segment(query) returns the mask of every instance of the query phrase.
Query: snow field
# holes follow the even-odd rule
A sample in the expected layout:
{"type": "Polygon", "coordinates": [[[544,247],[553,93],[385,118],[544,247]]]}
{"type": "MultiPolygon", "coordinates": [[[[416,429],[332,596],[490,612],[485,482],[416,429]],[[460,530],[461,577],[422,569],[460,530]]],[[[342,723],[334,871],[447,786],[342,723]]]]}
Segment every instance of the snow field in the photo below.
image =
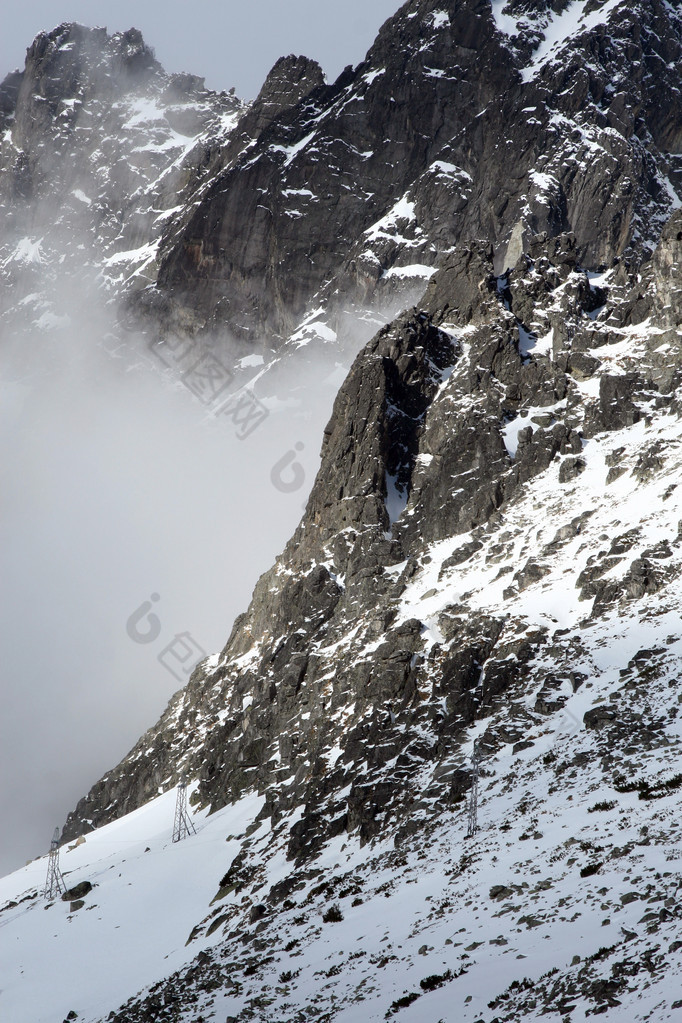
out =
{"type": "Polygon", "coordinates": [[[70,914],[68,901],[45,902],[42,895],[48,857],[29,863],[26,867],[0,880],[0,1018],[12,1023],[49,1023],[75,1009],[81,1019],[98,1019],[143,988],[178,968],[192,957],[184,947],[197,916],[215,894],[219,880],[239,847],[239,838],[256,817],[263,800],[249,795],[237,804],[208,818],[204,812],[194,815],[198,834],[174,845],[171,840],[176,793],[172,789],[136,811],[88,835],[84,843],[61,848],[61,867],[67,889],[87,879],[94,886],[82,908],[70,914]],[[23,903],[21,899],[38,891],[37,897],[23,903]],[[20,904],[13,908],[3,908],[13,900],[20,904]]]}

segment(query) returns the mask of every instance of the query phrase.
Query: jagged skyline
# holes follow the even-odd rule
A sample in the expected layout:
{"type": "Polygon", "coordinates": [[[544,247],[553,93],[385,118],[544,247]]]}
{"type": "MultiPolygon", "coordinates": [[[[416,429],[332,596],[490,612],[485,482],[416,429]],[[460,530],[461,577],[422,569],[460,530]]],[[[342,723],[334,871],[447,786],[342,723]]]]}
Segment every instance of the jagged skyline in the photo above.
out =
{"type": "Polygon", "coordinates": [[[348,64],[360,62],[382,22],[399,8],[399,0],[348,0],[342,5],[322,5],[314,0],[263,0],[258,4],[217,4],[204,0],[190,5],[179,0],[167,3],[102,0],[37,0],[29,5],[15,6],[4,18],[0,45],[0,81],[10,70],[23,67],[25,51],[39,31],[52,29],[64,22],[76,21],[88,26],[106,26],[111,33],[138,27],[168,73],[185,72],[205,77],[207,88],[226,91],[234,87],[241,99],[254,99],[270,68],[278,58],[292,52],[316,59],[332,79],[348,64]]]}

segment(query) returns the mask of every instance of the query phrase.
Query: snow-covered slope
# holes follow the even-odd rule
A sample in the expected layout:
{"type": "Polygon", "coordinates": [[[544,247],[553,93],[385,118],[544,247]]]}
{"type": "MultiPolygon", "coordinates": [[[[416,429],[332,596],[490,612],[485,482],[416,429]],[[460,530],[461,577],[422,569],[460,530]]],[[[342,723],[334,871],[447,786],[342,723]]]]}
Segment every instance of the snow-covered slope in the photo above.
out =
{"type": "MultiPolygon", "coordinates": [[[[679,781],[680,733],[676,679],[682,654],[682,636],[671,645],[669,630],[679,631],[679,606],[650,621],[612,616],[594,626],[586,649],[570,666],[586,680],[562,708],[526,730],[519,752],[509,746],[485,760],[480,785],[478,834],[468,839],[466,804],[435,814],[425,805],[413,834],[395,848],[392,838],[362,847],[357,836],[337,836],[311,866],[295,869],[285,856],[290,816],[274,827],[266,816],[255,822],[264,801],[251,795],[211,816],[196,813],[197,834],[173,845],[171,841],[175,790],[62,850],[61,861],[68,886],[87,880],[94,886],[78,910],[61,901],[45,903],[40,893],[47,859],[37,860],[0,884],[0,1008],[11,1023],[44,1023],[72,1011],[87,1022],[106,1019],[110,1008],[131,999],[115,1020],[253,1018],[281,1023],[305,1014],[359,1023],[395,1016],[405,1020],[541,1020],[550,1011],[582,1020],[598,1011],[606,1020],[675,1020],[682,968],[679,958],[679,781]],[[646,714],[660,722],[658,742],[648,753],[640,749],[627,777],[606,781],[602,769],[607,752],[599,732],[583,723],[585,713],[617,702],[621,724],[644,711],[636,671],[646,649],[667,646],[667,666],[646,688],[646,714]],[[141,1007],[136,999],[150,988],[151,996],[141,1007]]],[[[413,781],[425,793],[434,780],[426,770],[413,781]]],[[[464,738],[463,752],[470,752],[478,726],[464,738]]]]}
{"type": "Polygon", "coordinates": [[[78,900],[45,901],[46,859],[38,859],[0,882],[3,978],[2,983],[2,1018],[8,1021],[48,1021],[76,1009],[80,1018],[99,1018],[134,993],[183,965],[187,958],[185,944],[196,919],[196,908],[207,904],[214,893],[214,879],[226,857],[237,853],[245,832],[253,822],[263,800],[250,796],[207,822],[198,814],[192,843],[171,841],[176,792],[170,791],[135,812],[62,849],[61,868],[68,891],[85,881],[93,886],[80,907],[74,908],[78,900]]]}

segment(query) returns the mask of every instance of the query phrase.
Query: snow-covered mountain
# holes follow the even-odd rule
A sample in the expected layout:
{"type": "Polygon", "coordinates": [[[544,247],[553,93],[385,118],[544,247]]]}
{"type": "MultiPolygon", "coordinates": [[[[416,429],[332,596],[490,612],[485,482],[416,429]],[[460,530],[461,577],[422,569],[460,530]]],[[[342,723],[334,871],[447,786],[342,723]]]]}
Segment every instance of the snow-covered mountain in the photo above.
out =
{"type": "Polygon", "coordinates": [[[59,303],[65,279],[83,280],[84,271],[109,291],[145,278],[164,223],[174,213],[188,180],[195,181],[209,139],[217,143],[230,133],[244,107],[232,96],[207,92],[202,80],[188,75],[166,75],[136,30],[108,37],[105,30],[66,24],[37,38],[27,52],[25,71],[7,77],[1,88],[2,138],[0,153],[0,198],[3,217],[2,250],[0,254],[4,287],[3,330],[8,333],[18,322],[46,330],[68,321],[71,292],[59,303]]]}
{"type": "MultiPolygon", "coordinates": [[[[273,373],[291,382],[285,400],[300,401],[299,372],[330,354],[349,368],[322,439],[321,466],[299,526],[219,653],[205,660],[127,757],[93,786],[66,821],[60,859],[71,894],[45,903],[40,894],[47,861],[39,860],[2,881],[0,1010],[13,1020],[179,1020],[504,1021],[532,1018],[673,1020],[680,1008],[679,859],[681,533],[682,213],[680,209],[682,18],[660,1],[409,0],[383,28],[364,62],[329,86],[314,63],[298,57],[278,62],[252,107],[202,92],[202,129],[130,199],[165,211],[131,239],[124,225],[98,269],[114,331],[150,339],[170,363],[184,344],[232,361],[236,382],[271,400],[273,373]],[[197,834],[171,842],[176,785],[186,775],[197,834]],[[95,947],[103,962],[73,979],[64,964],[87,963],[95,947]],[[119,244],[124,274],[111,275],[119,244]],[[474,749],[481,777],[472,784],[474,749]]],[[[7,141],[30,165],[32,145],[67,146],[58,130],[18,144],[25,79],[3,86],[7,141]]],[[[18,296],[32,204],[10,197],[11,159],[0,177],[20,237],[3,265],[18,296]]],[[[38,40],[29,53],[59,53],[87,32],[70,27],[38,40]]],[[[145,56],[145,91],[166,79],[145,56]]],[[[104,54],[120,52],[121,38],[97,38],[104,54]]],[[[20,302],[11,297],[4,319],[15,326],[20,302]]]]}

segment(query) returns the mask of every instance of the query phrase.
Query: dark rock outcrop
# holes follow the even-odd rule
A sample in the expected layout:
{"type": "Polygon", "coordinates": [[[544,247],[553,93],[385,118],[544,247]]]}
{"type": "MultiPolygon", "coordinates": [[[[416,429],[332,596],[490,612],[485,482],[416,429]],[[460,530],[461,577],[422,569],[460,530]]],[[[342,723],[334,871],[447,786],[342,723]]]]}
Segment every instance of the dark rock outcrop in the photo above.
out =
{"type": "MultiPolygon", "coordinates": [[[[421,0],[406,6],[387,22],[363,63],[327,87],[303,64],[304,95],[293,105],[300,68],[286,65],[285,106],[242,157],[229,159],[190,215],[169,226],[162,246],[158,288],[178,310],[190,305],[196,323],[225,326],[243,336],[278,344],[297,325],[312,297],[328,299],[332,317],[349,304],[364,303],[390,286],[387,271],[406,263],[434,264],[434,254],[478,237],[488,238],[495,248],[495,268],[499,274],[532,248],[535,239],[573,231],[578,257],[589,266],[607,263],[617,254],[638,262],[655,243],[671,202],[666,180],[678,181],[674,154],[680,113],[673,69],[680,53],[682,30],[678,16],[663,2],[647,0],[573,37],[561,60],[548,60],[529,73],[534,36],[532,25],[521,48],[498,30],[488,0],[468,0],[463,4],[421,0]],[[405,196],[401,222],[394,203],[405,196]]],[[[255,135],[263,117],[253,109],[243,121],[246,134],[255,135]]],[[[543,2],[533,14],[541,18],[550,8],[543,2]]]]}

